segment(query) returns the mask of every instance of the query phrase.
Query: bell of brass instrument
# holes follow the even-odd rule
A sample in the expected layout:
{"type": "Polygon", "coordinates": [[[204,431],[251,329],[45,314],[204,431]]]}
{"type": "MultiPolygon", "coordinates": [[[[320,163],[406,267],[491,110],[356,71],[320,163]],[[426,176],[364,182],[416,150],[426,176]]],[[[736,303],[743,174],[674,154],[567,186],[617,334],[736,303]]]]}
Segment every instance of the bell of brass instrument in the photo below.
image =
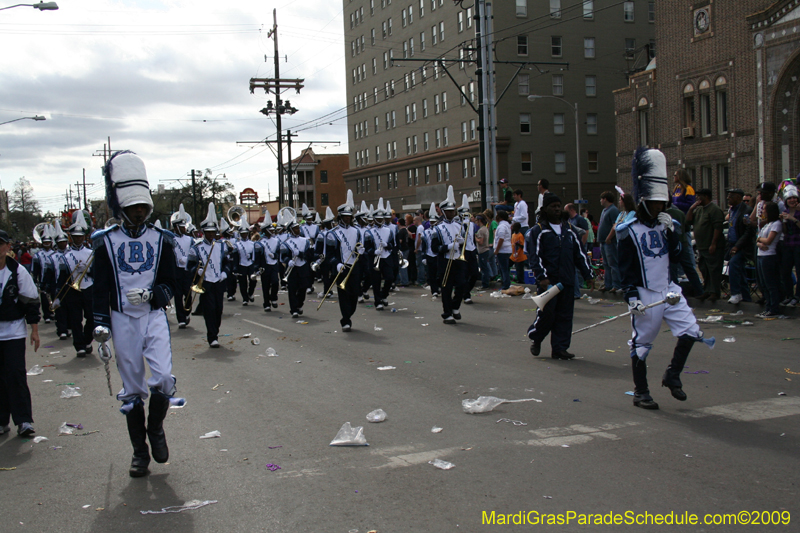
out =
{"type": "Polygon", "coordinates": [[[381,256],[383,249],[383,244],[379,245],[375,252],[375,256],[373,268],[376,271],[380,270],[380,264],[381,256]]]}
{"type": "Polygon", "coordinates": [[[233,205],[227,212],[227,217],[229,222],[231,226],[239,226],[243,217],[245,216],[246,212],[245,208],[240,205],[233,205]]]}
{"type": "Polygon", "coordinates": [[[253,280],[257,280],[261,275],[264,271],[264,267],[260,268],[250,275],[250,279],[253,280]]]}
{"type": "Polygon", "coordinates": [[[402,269],[408,268],[409,264],[408,260],[406,260],[403,256],[402,252],[398,250],[397,255],[398,255],[399,263],[399,268],[402,269]]]}
{"type": "Polygon", "coordinates": [[[315,272],[317,272],[320,268],[324,260],[324,256],[320,256],[317,261],[313,262],[311,266],[311,270],[315,272]]]}

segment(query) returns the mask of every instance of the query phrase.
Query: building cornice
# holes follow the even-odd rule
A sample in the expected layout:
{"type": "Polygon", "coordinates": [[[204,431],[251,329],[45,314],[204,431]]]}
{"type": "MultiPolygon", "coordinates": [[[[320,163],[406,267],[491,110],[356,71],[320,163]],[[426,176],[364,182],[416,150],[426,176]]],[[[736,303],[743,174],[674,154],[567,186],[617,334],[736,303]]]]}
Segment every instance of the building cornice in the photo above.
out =
{"type": "Polygon", "coordinates": [[[787,14],[800,6],[800,0],[779,0],[766,9],[748,16],[746,19],[750,27],[753,31],[763,28],[772,26],[787,14]]]}

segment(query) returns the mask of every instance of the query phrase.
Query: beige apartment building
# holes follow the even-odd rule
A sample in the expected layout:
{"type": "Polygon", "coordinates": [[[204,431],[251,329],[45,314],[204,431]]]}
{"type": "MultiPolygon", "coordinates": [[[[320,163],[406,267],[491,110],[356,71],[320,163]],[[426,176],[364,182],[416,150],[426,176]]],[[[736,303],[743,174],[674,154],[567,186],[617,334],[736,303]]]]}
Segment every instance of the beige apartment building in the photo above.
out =
{"type": "MultiPolygon", "coordinates": [[[[346,51],[350,169],[344,175],[346,186],[354,191],[357,202],[376,203],[378,196],[390,200],[395,211],[407,211],[445,199],[447,185],[453,185],[458,198],[467,193],[473,209],[480,207],[484,190],[479,159],[479,141],[478,90],[475,11],[479,1],[455,3],[451,0],[343,0],[346,51]],[[434,60],[444,59],[446,68],[434,60]]],[[[582,194],[594,206],[601,192],[616,183],[614,108],[613,90],[627,83],[628,74],[644,69],[655,52],[655,2],[646,0],[623,2],[608,0],[497,0],[488,3],[493,11],[494,85],[497,97],[496,113],[498,177],[523,190],[527,201],[536,203],[538,179],[548,178],[552,190],[570,202],[578,197],[577,153],[579,157],[582,194]],[[576,150],[575,103],[577,116],[580,151],[576,150]],[[530,101],[530,94],[547,97],[530,101]]]]}

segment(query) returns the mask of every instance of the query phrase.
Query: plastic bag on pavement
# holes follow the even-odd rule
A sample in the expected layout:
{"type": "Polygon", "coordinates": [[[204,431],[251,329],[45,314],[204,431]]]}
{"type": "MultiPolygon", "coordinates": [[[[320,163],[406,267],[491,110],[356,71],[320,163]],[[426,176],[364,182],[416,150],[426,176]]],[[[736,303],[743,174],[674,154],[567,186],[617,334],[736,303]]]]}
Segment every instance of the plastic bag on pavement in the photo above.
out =
{"type": "Polygon", "coordinates": [[[531,289],[526,287],[524,291],[525,293],[522,298],[524,300],[531,300],[535,297],[531,294],[531,289]]]}
{"type": "Polygon", "coordinates": [[[61,393],[61,399],[67,399],[81,396],[81,392],[78,392],[78,387],[72,387],[67,385],[61,393]]]}
{"type": "Polygon", "coordinates": [[[28,370],[26,375],[31,376],[39,375],[43,373],[44,372],[43,368],[38,365],[38,364],[33,366],[30,370],[28,370]]]}
{"type": "Polygon", "coordinates": [[[61,435],[71,435],[75,432],[73,428],[68,426],[67,422],[63,422],[61,426],[59,427],[58,434],[61,435]]]}
{"type": "Polygon", "coordinates": [[[330,446],[369,446],[364,435],[362,426],[352,427],[350,422],[346,422],[340,429],[335,438],[331,441],[330,446]]]}
{"type": "Polygon", "coordinates": [[[217,438],[221,437],[221,433],[217,430],[216,430],[209,432],[199,437],[200,439],[204,439],[217,438]]]}
{"type": "Polygon", "coordinates": [[[381,409],[376,409],[366,415],[367,422],[376,423],[385,421],[387,416],[385,412],[381,409]]]}
{"type": "Polygon", "coordinates": [[[271,357],[278,357],[278,355],[275,350],[274,348],[270,347],[266,349],[266,356],[271,357]]]}
{"type": "Polygon", "coordinates": [[[469,413],[472,414],[489,412],[506,401],[506,400],[491,396],[481,396],[475,400],[466,399],[462,401],[462,407],[465,413],[469,413]]]}
{"type": "Polygon", "coordinates": [[[434,459],[433,461],[429,461],[429,464],[431,464],[435,467],[440,469],[447,470],[454,468],[455,466],[454,464],[449,462],[438,459],[434,459]]]}

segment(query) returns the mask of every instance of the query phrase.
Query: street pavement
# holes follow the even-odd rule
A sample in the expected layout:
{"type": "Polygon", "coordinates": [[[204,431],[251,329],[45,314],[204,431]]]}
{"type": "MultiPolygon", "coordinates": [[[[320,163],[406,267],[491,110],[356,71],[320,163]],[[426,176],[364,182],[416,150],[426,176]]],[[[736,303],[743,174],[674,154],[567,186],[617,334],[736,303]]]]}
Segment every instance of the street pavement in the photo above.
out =
{"type": "MultiPolygon", "coordinates": [[[[170,410],[165,426],[171,454],[169,464],[152,463],[149,477],[134,480],[127,475],[131,450],[119,402],[109,396],[103,366],[96,355],[77,360],[70,342],[57,340],[54,325],[41,325],[42,347],[35,355],[29,348],[27,366],[45,365],[43,374],[29,377],[37,435],[50,439],[39,444],[12,434],[0,437],[0,531],[132,531],[405,532],[491,531],[499,527],[485,523],[515,513],[534,521],[537,513],[698,514],[766,511],[791,513],[792,523],[751,528],[755,531],[798,531],[797,465],[800,410],[798,335],[796,320],[759,320],[752,305],[743,316],[724,315],[724,320],[754,322],[704,324],[705,335],[717,337],[715,350],[696,344],[682,378],[689,401],[677,402],[659,382],[675,344],[665,325],[648,359],[652,394],[662,409],[648,412],[632,406],[627,318],[574,336],[571,350],[578,356],[572,361],[552,360],[546,340],[539,358],[531,356],[525,333],[535,314],[533,301],[474,294],[475,305],[462,307],[463,319],[455,327],[442,324],[441,305],[420,288],[402,289],[388,298],[396,312],[374,310],[370,302],[359,306],[352,333],[340,332],[338,305],[309,296],[301,320],[290,318],[284,294],[278,312],[263,313],[259,286],[255,305],[225,302],[220,350],[208,349],[202,317],[194,317],[188,329],[179,331],[171,313],[174,370],[186,407],[170,410]],[[369,447],[330,447],[331,441],[345,421],[363,427],[369,447]],[[461,402],[483,395],[536,401],[506,403],[485,414],[464,414],[461,402]],[[216,502],[180,513],[144,514],[193,500],[216,502]],[[57,436],[64,421],[84,425],[77,435],[57,436]],[[367,423],[366,414],[380,407],[389,415],[384,423],[367,423]],[[81,397],[62,399],[63,382],[80,387],[81,397]],[[456,467],[443,471],[428,463],[438,458],[456,467]],[[220,438],[199,439],[210,431],[220,431],[220,438]],[[271,346],[278,357],[265,356],[271,346]]],[[[578,525],[576,517],[567,524],[545,528],[556,531],[733,531],[743,526],[578,525]]],[[[574,330],[627,310],[620,300],[609,297],[597,303],[576,302],[574,330]]],[[[720,315],[705,303],[696,316],[720,315]]],[[[114,393],[120,389],[119,375],[111,365],[114,393]]],[[[541,526],[525,525],[514,529],[537,530],[541,526]]]]}

